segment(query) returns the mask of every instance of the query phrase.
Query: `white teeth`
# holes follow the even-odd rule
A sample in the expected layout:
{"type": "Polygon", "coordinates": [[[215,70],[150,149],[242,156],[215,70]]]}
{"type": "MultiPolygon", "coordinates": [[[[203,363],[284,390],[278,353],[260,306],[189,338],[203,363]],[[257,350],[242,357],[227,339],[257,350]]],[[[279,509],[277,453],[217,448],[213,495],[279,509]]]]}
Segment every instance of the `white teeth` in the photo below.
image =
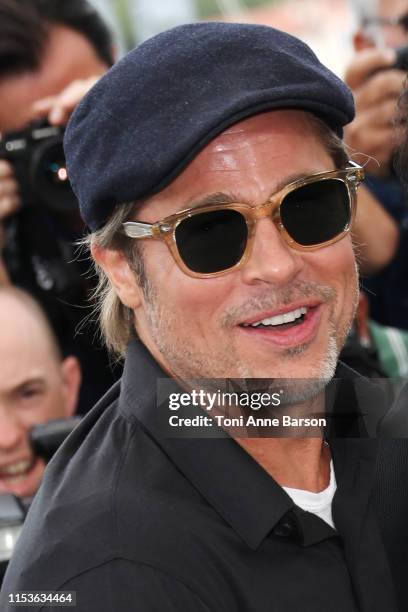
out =
{"type": "Polygon", "coordinates": [[[24,473],[28,470],[31,465],[31,460],[23,460],[13,464],[0,468],[0,475],[15,476],[24,473]]]}
{"type": "Polygon", "coordinates": [[[252,324],[244,324],[245,327],[256,327],[260,325],[267,326],[274,326],[281,325],[285,323],[290,323],[295,321],[308,312],[306,307],[301,307],[295,310],[279,315],[278,315],[258,321],[252,324]]]}

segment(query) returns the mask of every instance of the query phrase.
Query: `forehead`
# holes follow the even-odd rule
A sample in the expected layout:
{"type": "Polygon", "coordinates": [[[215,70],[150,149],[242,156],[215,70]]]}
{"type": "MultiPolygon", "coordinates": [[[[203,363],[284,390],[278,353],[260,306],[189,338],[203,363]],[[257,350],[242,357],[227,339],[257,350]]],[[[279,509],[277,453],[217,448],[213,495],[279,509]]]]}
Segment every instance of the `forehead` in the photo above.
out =
{"type": "Polygon", "coordinates": [[[69,28],[62,26],[51,26],[48,41],[40,68],[33,72],[29,72],[13,76],[7,76],[0,80],[0,98],[2,102],[0,106],[0,131],[8,131],[22,128],[28,121],[31,106],[35,101],[58,93],[74,80],[88,78],[102,73],[107,68],[99,58],[90,42],[81,34],[69,28]]]}
{"type": "Polygon", "coordinates": [[[248,118],[228,128],[207,145],[175,180],[161,192],[148,199],[139,210],[139,218],[143,217],[147,221],[157,219],[159,214],[170,213],[169,207],[180,209],[190,206],[197,199],[212,193],[222,192],[235,197],[240,201],[256,204],[266,200],[272,192],[293,179],[312,173],[332,169],[333,163],[326,149],[322,138],[307,112],[294,110],[280,110],[265,113],[248,118]]]}
{"type": "Polygon", "coordinates": [[[0,297],[0,327],[2,331],[0,345],[0,384],[10,384],[15,377],[29,376],[34,369],[43,371],[45,375],[51,374],[52,365],[55,361],[54,353],[50,345],[50,340],[38,318],[24,305],[12,296],[4,296],[0,297]]]}
{"type": "Polygon", "coordinates": [[[378,0],[378,13],[380,17],[398,17],[407,13],[408,11],[408,0],[378,0]]]}

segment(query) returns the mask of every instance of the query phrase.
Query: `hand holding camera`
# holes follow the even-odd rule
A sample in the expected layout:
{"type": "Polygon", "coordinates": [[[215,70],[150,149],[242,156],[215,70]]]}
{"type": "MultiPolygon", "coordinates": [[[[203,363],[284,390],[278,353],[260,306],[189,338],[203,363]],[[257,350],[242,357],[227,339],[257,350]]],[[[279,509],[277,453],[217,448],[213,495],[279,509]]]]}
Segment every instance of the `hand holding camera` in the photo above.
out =
{"type": "Polygon", "coordinates": [[[24,130],[6,134],[0,142],[0,156],[12,165],[14,176],[18,183],[21,197],[21,202],[25,207],[44,206],[48,209],[55,212],[68,212],[77,208],[76,200],[69,184],[62,143],[63,139],[64,128],[57,126],[53,126],[46,120],[39,120],[31,122],[24,130]]]}
{"type": "Polygon", "coordinates": [[[22,203],[43,202],[49,207],[59,210],[72,210],[76,203],[68,184],[62,147],[63,128],[75,108],[82,98],[100,77],[94,76],[87,79],[75,80],[57,95],[45,98],[34,103],[32,109],[33,121],[23,130],[10,134],[3,134],[0,143],[0,222],[12,214],[18,211],[22,203]]]}
{"type": "Polygon", "coordinates": [[[348,145],[354,149],[376,159],[378,163],[373,160],[368,163],[367,168],[374,175],[383,176],[388,174],[390,164],[396,145],[395,129],[394,124],[398,99],[404,85],[407,75],[403,68],[404,56],[390,49],[369,48],[359,52],[354,57],[345,74],[345,80],[353,91],[355,97],[356,111],[356,119],[345,129],[345,139],[348,145]]]}
{"type": "Polygon", "coordinates": [[[55,96],[50,96],[34,103],[33,108],[33,112],[36,118],[42,118],[46,116],[51,125],[62,126],[66,124],[70,116],[83,97],[97,82],[100,76],[93,76],[87,79],[78,79],[72,82],[59,94],[55,96]]]}
{"type": "Polygon", "coordinates": [[[20,201],[19,190],[17,182],[15,179],[12,166],[7,160],[0,159],[0,222],[8,216],[16,212],[20,206],[20,201]]]}

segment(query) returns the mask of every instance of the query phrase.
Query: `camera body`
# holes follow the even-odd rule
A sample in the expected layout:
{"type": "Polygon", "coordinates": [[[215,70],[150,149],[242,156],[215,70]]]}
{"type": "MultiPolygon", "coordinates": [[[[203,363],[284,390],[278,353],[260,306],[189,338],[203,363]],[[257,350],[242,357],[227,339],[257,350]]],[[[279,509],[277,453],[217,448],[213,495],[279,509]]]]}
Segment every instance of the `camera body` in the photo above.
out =
{"type": "Polygon", "coordinates": [[[41,119],[31,123],[22,131],[6,133],[0,141],[0,158],[6,159],[12,164],[20,189],[22,203],[23,207],[43,206],[55,213],[70,212],[78,208],[77,201],[70,186],[66,169],[65,158],[62,145],[64,132],[64,127],[50,125],[47,120],[41,119]]]}
{"type": "MultiPolygon", "coordinates": [[[[32,501],[33,497],[21,499],[11,494],[3,493],[0,496],[0,588],[9,561],[11,557],[22,529],[26,514],[32,501]]],[[[77,416],[69,419],[58,419],[34,426],[30,433],[30,444],[35,457],[41,457],[47,464],[65,439],[73,430],[82,418],[77,416]]]]}
{"type": "Polygon", "coordinates": [[[64,127],[50,125],[46,119],[30,122],[23,130],[5,133],[0,141],[0,158],[6,159],[12,166],[14,176],[19,185],[21,206],[17,213],[5,219],[5,246],[3,250],[3,259],[11,282],[25,289],[41,303],[56,333],[61,346],[65,350],[70,350],[75,330],[83,315],[83,311],[73,308],[72,304],[84,304],[88,293],[87,281],[83,276],[85,265],[75,260],[75,241],[84,230],[80,217],[78,203],[68,181],[63,148],[64,127]]]}
{"type": "Polygon", "coordinates": [[[406,46],[401,47],[396,50],[396,61],[393,67],[401,70],[408,71],[408,45],[404,45],[406,46]]]}

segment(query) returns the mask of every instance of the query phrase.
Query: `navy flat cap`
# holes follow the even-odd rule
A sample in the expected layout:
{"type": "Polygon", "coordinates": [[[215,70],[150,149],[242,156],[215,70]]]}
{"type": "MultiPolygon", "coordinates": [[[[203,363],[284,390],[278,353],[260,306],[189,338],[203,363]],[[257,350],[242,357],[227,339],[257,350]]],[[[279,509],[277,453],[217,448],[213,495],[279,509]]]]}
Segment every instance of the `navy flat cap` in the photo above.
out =
{"type": "Polygon", "coordinates": [[[206,144],[229,126],[249,116],[272,109],[284,108],[303,109],[316,114],[338,133],[354,117],[354,106],[351,93],[344,83],[322,65],[308,46],[293,36],[267,26],[230,23],[207,22],[180,26],[153,37],[132,51],[114,66],[85,97],[74,113],[66,130],[65,145],[68,173],[86,224],[93,231],[103,226],[116,205],[144,198],[158,192],[171,182],[206,144]]]}

